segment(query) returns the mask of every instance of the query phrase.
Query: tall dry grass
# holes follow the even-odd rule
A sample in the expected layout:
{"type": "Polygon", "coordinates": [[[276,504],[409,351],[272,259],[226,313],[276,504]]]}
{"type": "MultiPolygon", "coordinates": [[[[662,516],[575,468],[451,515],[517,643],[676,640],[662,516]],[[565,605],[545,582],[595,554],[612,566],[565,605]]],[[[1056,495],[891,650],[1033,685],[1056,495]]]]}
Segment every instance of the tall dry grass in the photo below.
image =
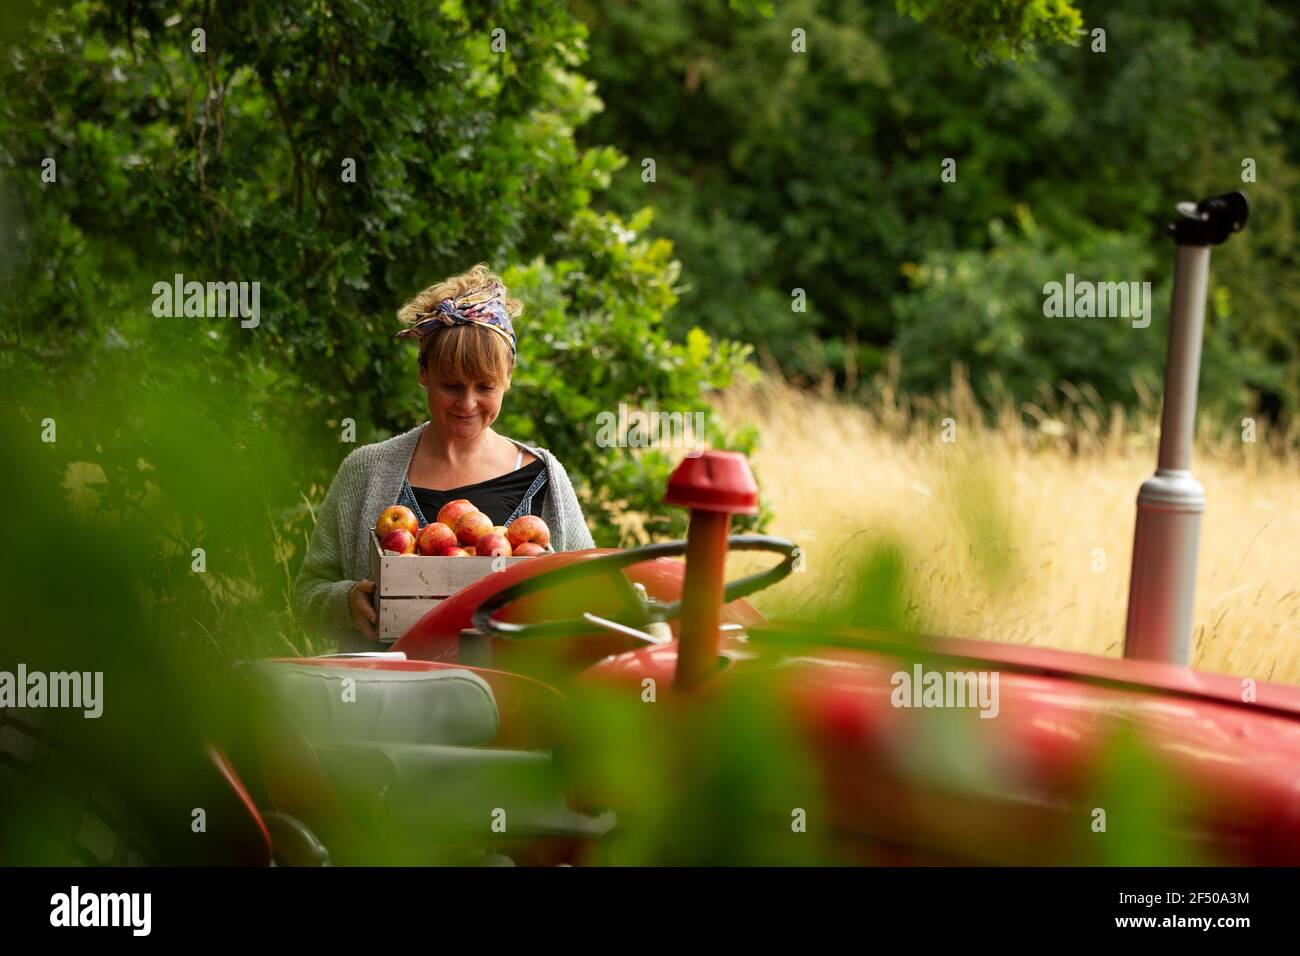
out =
{"type": "MultiPolygon", "coordinates": [[[[968,386],[959,379],[943,401],[904,401],[886,376],[877,383],[869,402],[847,402],[831,394],[797,390],[769,371],[757,385],[741,384],[713,398],[714,412],[730,425],[753,421],[761,432],[761,446],[753,460],[764,498],[776,513],[770,531],[805,546],[806,571],[751,599],[768,616],[799,618],[845,589],[856,567],[853,557],[864,543],[891,537],[904,546],[918,624],[932,632],[1119,656],[1122,650],[1137,488],[1154,469],[1159,412],[1149,395],[1136,415],[1104,408],[1088,389],[1043,390],[1043,401],[1017,408],[1008,401],[987,425],[968,386]],[[944,442],[944,419],[951,419],[950,442],[944,442]]],[[[1256,443],[1245,443],[1238,431],[1199,439],[1192,467],[1206,490],[1196,597],[1193,662],[1200,669],[1300,684],[1300,457],[1295,434],[1271,434],[1261,424],[1256,443]]],[[[756,565],[751,555],[733,557],[732,575],[756,565]]]]}

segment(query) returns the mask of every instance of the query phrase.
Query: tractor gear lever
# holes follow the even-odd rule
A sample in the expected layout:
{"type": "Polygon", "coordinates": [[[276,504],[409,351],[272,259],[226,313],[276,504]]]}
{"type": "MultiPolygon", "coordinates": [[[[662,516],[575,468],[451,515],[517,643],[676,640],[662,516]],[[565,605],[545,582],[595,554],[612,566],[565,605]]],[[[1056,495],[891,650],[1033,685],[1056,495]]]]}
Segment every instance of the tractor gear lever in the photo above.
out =
{"type": "Polygon", "coordinates": [[[652,645],[662,645],[671,643],[672,639],[671,631],[664,622],[652,622],[661,631],[658,635],[651,633],[649,629],[641,630],[596,615],[585,611],[582,616],[587,621],[610,630],[642,641],[652,645]]]}

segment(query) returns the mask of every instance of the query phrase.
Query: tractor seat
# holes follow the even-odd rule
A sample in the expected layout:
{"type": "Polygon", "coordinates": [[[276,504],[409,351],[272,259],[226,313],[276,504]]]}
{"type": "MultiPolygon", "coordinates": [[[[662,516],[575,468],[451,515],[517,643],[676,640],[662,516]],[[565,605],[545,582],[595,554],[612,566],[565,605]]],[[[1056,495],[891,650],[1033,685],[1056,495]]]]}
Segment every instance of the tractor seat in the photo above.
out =
{"type": "Polygon", "coordinates": [[[483,678],[463,668],[420,671],[313,665],[290,662],[263,661],[255,669],[272,698],[312,743],[369,741],[402,744],[481,746],[492,740],[499,730],[500,716],[492,690],[483,678]]]}
{"type": "Polygon", "coordinates": [[[291,725],[286,738],[300,740],[306,759],[272,759],[263,764],[277,809],[295,815],[314,827],[322,823],[316,799],[325,788],[336,797],[343,812],[371,843],[391,845],[490,843],[498,839],[555,836],[598,838],[614,826],[612,814],[589,816],[567,807],[564,781],[550,753],[488,747],[499,731],[500,715],[490,685],[476,673],[458,668],[418,671],[315,665],[290,661],[263,661],[254,666],[255,680],[291,725]]]}

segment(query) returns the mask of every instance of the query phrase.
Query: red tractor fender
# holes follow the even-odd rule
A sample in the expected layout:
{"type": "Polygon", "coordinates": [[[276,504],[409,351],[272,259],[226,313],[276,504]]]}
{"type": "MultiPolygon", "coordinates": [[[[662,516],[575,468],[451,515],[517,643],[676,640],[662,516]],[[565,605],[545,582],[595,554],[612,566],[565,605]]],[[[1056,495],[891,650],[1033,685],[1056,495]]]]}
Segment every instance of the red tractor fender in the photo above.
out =
{"type": "Polygon", "coordinates": [[[979,842],[963,821],[980,818],[984,839],[1003,846],[1003,862],[1037,863],[1073,858],[1090,833],[1091,792],[1110,746],[1125,726],[1135,731],[1142,747],[1188,798],[1164,824],[1206,862],[1261,865],[1295,864],[1300,858],[1300,725],[1293,688],[1259,683],[1256,702],[1241,701],[1240,680],[1162,664],[1071,659],[1087,655],[1001,646],[979,648],[952,640],[939,656],[925,655],[925,669],[999,671],[1001,708],[995,719],[966,721],[971,744],[979,747],[998,770],[998,793],[965,792],[945,776],[938,757],[918,768],[907,754],[923,753],[927,713],[894,706],[891,674],[914,667],[919,658],[900,648],[896,657],[831,649],[815,652],[788,685],[793,716],[825,771],[837,822],[843,831],[876,842],[903,831],[917,847],[965,849],[975,857],[979,842]],[[914,814],[908,808],[946,805],[949,812],[914,814]]]}
{"type": "MultiPolygon", "coordinates": [[[[975,640],[927,637],[920,645],[864,630],[818,630],[825,644],[782,649],[786,624],[752,630],[744,643],[722,636],[721,656],[734,659],[704,690],[717,690],[756,655],[783,666],[782,696],[789,717],[822,770],[835,830],[869,855],[892,843],[909,848],[896,862],[984,860],[995,845],[1001,862],[1033,864],[1078,857],[1090,831],[1089,786],[1118,731],[1132,727],[1148,754],[1197,797],[1167,823],[1186,849],[1219,864],[1294,865],[1300,858],[1300,688],[1259,682],[1158,662],[1108,659],[1085,654],[975,640]],[[977,746],[998,770],[998,792],[967,790],[947,769],[925,734],[946,731],[923,711],[896,706],[892,676],[921,664],[927,671],[996,672],[1001,680],[997,719],[966,721],[970,746],[977,746]]],[[[577,683],[634,688],[648,677],[673,696],[677,648],[677,644],[641,648],[603,660],[581,675],[577,683]]]]}

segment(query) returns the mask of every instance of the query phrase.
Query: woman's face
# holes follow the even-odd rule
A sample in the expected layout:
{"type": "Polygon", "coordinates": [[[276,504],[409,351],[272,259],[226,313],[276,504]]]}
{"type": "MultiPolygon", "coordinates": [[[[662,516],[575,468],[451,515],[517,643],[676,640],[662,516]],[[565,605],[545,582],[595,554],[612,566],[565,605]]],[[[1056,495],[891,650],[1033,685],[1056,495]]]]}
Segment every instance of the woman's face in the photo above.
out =
{"type": "Polygon", "coordinates": [[[420,383],[427,389],[430,420],[444,439],[454,441],[472,440],[493,423],[498,417],[502,400],[509,387],[509,380],[504,387],[490,382],[478,382],[464,383],[435,381],[427,369],[420,372],[420,383]]]}

